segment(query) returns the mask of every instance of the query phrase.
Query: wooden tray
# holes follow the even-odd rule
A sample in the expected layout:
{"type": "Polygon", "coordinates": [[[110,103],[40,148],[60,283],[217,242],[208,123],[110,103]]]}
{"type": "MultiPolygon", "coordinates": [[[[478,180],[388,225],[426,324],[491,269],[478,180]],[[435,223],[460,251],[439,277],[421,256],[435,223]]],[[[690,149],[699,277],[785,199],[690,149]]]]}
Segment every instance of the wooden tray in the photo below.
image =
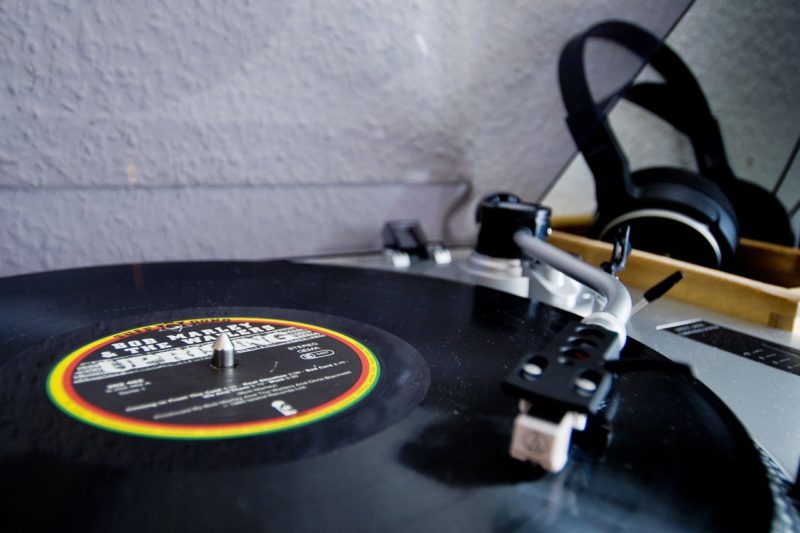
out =
{"type": "MultiPolygon", "coordinates": [[[[742,239],[737,252],[737,269],[748,276],[727,273],[642,251],[634,250],[628,260],[626,269],[619,277],[628,286],[647,289],[676,270],[684,272],[684,279],[669,292],[670,297],[712,309],[779,329],[800,333],[800,249],[742,239]]],[[[553,219],[554,230],[549,240],[554,245],[580,256],[590,264],[597,265],[610,258],[612,245],[576,234],[588,228],[588,218],[553,219]]]]}

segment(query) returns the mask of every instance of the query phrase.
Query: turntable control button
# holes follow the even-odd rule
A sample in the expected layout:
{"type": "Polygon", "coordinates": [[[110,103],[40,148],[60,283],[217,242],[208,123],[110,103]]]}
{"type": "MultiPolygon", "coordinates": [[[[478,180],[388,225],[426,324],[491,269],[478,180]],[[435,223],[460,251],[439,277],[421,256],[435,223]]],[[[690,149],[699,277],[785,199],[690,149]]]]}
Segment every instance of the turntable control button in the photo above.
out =
{"type": "Polygon", "coordinates": [[[420,259],[428,259],[428,252],[426,246],[427,240],[419,222],[412,220],[402,220],[398,221],[390,221],[385,224],[383,230],[383,246],[385,250],[391,250],[405,253],[412,257],[420,259]]]}

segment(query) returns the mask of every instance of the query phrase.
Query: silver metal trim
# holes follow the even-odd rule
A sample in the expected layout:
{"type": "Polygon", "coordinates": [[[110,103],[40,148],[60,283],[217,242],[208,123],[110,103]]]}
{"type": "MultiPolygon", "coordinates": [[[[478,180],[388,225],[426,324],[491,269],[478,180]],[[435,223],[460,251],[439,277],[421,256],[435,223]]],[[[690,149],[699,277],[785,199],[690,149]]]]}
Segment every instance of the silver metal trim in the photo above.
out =
{"type": "Polygon", "coordinates": [[[640,209],[617,217],[604,227],[600,234],[602,239],[610,229],[618,225],[637,218],[661,218],[671,220],[685,225],[690,227],[705,238],[712,248],[716,256],[718,264],[722,262],[722,253],[719,244],[707,225],[701,223],[685,215],[662,209],[640,209]]]}

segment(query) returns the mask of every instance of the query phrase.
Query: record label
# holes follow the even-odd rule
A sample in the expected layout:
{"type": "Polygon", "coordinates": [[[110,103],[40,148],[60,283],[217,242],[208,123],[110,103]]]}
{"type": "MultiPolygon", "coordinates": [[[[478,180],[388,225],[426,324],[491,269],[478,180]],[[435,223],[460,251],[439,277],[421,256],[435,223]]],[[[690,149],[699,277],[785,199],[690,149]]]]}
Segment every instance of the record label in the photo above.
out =
{"type": "Polygon", "coordinates": [[[255,317],[224,317],[183,320],[145,326],[110,335],[77,349],[57,363],[47,381],[48,394],[57,407],[76,419],[107,430],[146,437],[182,439],[206,439],[239,437],[285,430],[313,423],[349,408],[368,395],[379,379],[380,367],[376,356],[361,342],[340,332],[303,322],[255,317]],[[233,369],[215,369],[210,364],[214,342],[223,333],[229,337],[235,349],[237,364],[233,369]]]}

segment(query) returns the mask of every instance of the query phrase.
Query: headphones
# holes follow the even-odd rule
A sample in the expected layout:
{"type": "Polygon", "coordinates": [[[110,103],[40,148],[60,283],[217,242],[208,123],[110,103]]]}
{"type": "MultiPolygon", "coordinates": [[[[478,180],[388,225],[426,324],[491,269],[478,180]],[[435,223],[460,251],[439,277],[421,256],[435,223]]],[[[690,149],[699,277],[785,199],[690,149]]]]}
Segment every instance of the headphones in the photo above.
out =
{"type": "Polygon", "coordinates": [[[787,210],[774,195],[758,185],[737,178],[730,167],[718,124],[695,77],[676,53],[647,31],[626,21],[606,21],[591,27],[568,42],[562,51],[559,62],[559,82],[567,114],[567,124],[594,177],[598,207],[590,235],[611,242],[619,230],[630,225],[632,245],[636,248],[674,257],[714,268],[729,268],[734,257],[739,236],[791,246],[795,243],[787,210]],[[661,118],[690,139],[699,173],[672,167],[647,168],[631,173],[627,159],[607,120],[606,109],[622,97],[661,118]],[[601,102],[595,102],[589,88],[584,65],[585,43],[590,38],[602,38],[621,45],[652,66],[662,76],[663,82],[642,82],[624,87],[601,102]]]}

